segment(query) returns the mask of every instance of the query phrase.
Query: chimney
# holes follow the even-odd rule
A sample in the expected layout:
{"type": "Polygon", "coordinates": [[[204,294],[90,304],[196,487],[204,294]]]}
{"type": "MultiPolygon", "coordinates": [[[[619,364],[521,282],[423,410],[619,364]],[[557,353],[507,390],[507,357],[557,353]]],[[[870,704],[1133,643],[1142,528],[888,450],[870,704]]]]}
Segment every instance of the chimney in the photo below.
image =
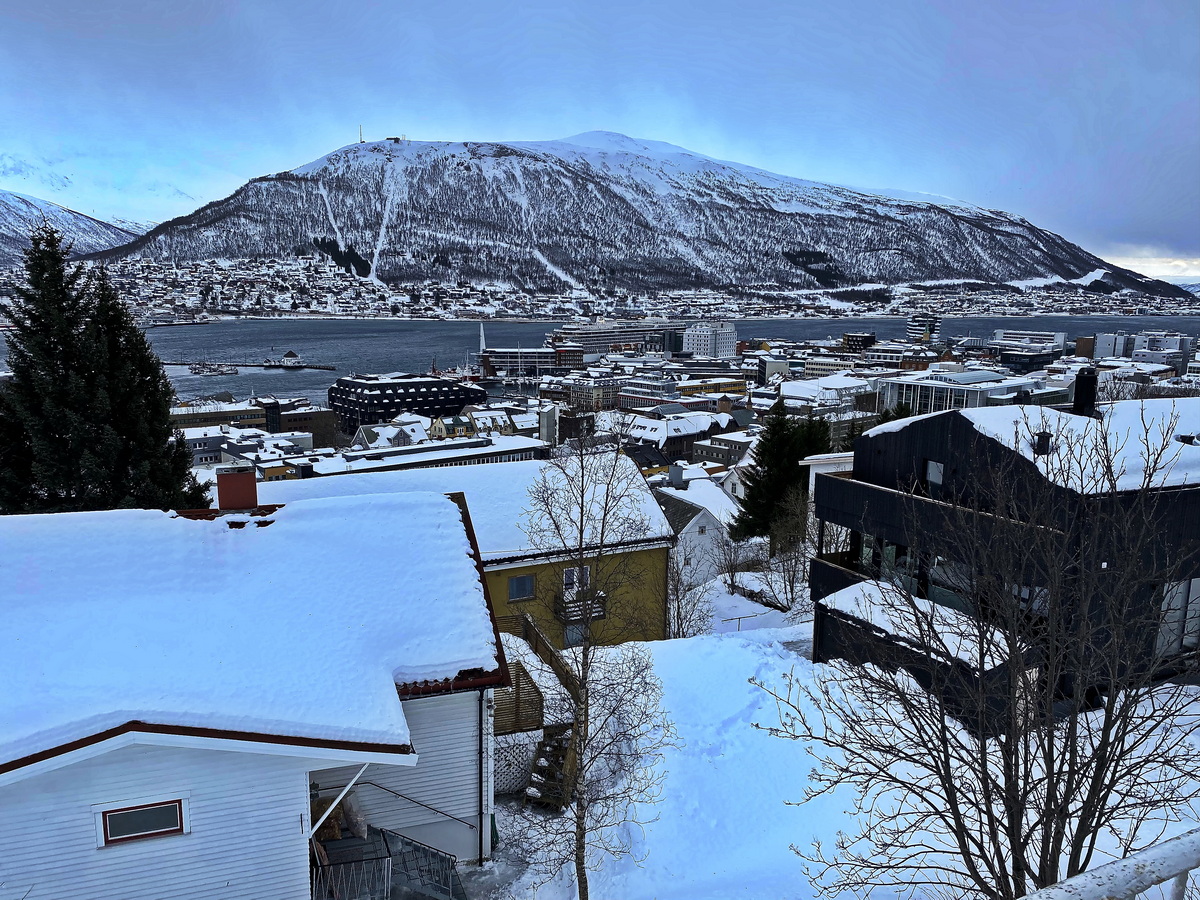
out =
{"type": "Polygon", "coordinates": [[[682,464],[678,462],[674,462],[669,465],[668,474],[668,478],[670,486],[677,489],[686,490],[687,484],[684,475],[684,468],[682,464]]]}
{"type": "Polygon", "coordinates": [[[1095,416],[1095,410],[1098,386],[1098,376],[1097,371],[1094,367],[1088,366],[1080,369],[1076,374],[1072,406],[1072,413],[1090,417],[1095,416]]]}
{"type": "Polygon", "coordinates": [[[1042,431],[1034,434],[1033,452],[1035,456],[1041,456],[1048,455],[1051,450],[1051,443],[1052,435],[1050,432],[1042,431]]]}
{"type": "Polygon", "coordinates": [[[219,469],[216,474],[217,490],[217,508],[222,511],[254,509],[258,507],[256,471],[254,467],[249,465],[236,465],[219,469]]]}

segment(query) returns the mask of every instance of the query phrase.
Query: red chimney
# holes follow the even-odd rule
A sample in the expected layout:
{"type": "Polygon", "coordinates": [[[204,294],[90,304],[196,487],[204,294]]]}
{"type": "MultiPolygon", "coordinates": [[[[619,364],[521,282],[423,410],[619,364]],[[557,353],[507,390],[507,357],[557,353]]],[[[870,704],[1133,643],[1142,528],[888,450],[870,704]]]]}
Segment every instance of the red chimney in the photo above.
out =
{"type": "Polygon", "coordinates": [[[219,469],[216,474],[217,492],[217,509],[222,510],[243,510],[254,509],[258,507],[256,472],[254,466],[246,465],[237,465],[219,469]]]}

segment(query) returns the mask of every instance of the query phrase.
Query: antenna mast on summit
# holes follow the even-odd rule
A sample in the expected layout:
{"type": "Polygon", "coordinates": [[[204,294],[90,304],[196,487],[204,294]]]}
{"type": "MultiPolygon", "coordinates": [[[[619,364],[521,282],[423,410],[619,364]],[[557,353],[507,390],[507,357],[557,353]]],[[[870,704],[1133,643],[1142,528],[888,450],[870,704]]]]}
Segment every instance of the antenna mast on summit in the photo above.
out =
{"type": "Polygon", "coordinates": [[[362,127],[360,124],[360,129],[359,141],[360,143],[364,142],[362,127]]]}

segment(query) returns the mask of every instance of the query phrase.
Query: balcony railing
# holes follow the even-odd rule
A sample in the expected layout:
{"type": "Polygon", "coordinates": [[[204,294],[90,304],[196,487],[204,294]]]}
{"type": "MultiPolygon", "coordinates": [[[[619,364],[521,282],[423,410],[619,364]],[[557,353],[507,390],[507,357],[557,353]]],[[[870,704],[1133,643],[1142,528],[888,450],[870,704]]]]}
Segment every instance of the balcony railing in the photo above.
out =
{"type": "Polygon", "coordinates": [[[494,731],[498,736],[541,729],[544,724],[544,698],[536,683],[519,661],[509,660],[511,687],[498,689],[495,694],[494,731]]]}
{"type": "Polygon", "coordinates": [[[1027,900],[1134,900],[1154,887],[1170,885],[1169,892],[1164,891],[1159,895],[1173,900],[1185,900],[1191,872],[1200,868],[1200,828],[1161,842],[1128,857],[1102,865],[1053,886],[1027,894],[1027,900]]]}
{"type": "Polygon", "coordinates": [[[564,624],[571,624],[594,620],[600,620],[606,618],[606,597],[602,591],[585,588],[572,591],[564,591],[556,597],[555,608],[555,617],[564,624]]]}

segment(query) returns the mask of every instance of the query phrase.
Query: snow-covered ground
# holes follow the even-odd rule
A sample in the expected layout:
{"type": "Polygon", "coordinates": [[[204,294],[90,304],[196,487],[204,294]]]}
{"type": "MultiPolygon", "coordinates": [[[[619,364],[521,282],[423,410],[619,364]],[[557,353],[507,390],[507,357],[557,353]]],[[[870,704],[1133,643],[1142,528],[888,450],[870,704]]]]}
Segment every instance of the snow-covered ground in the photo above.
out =
{"type": "MultiPolygon", "coordinates": [[[[849,790],[802,802],[814,761],[802,743],[774,737],[753,726],[778,724],[775,701],[751,680],[781,690],[788,672],[801,684],[814,682],[817,670],[803,653],[811,636],[811,623],[648,643],[663,690],[663,705],[676,730],[679,745],[667,750],[661,765],[665,776],[661,803],[637,811],[636,819],[657,819],[632,831],[632,846],[641,861],[608,859],[588,876],[592,897],[598,900],[809,900],[819,895],[792,846],[808,850],[816,841],[831,849],[839,831],[854,831],[849,790]]],[[[576,900],[575,886],[570,872],[539,888],[502,845],[496,860],[480,870],[467,870],[471,896],[493,900],[576,900]]],[[[1164,837],[1194,828],[1195,822],[1168,822],[1164,837]]],[[[1108,838],[1101,841],[1100,855],[1120,854],[1108,838]]],[[[890,900],[898,894],[882,887],[871,895],[878,900],[890,900]]],[[[1159,900],[1167,895],[1155,888],[1145,896],[1159,900]]],[[[502,839],[506,823],[503,807],[498,817],[502,839]]],[[[926,840],[938,843],[932,832],[926,840]]]]}
{"type": "MultiPolygon", "coordinates": [[[[659,817],[633,838],[635,849],[645,860],[610,860],[590,877],[592,898],[631,900],[804,900],[815,896],[801,860],[789,849],[792,843],[808,847],[817,838],[828,844],[845,824],[844,804],[833,798],[822,798],[797,807],[786,803],[802,799],[811,760],[800,743],[771,737],[753,725],[777,723],[774,701],[764,691],[748,682],[750,678],[777,685],[789,670],[804,678],[813,664],[784,645],[808,639],[812,626],[800,626],[648,643],[664,693],[664,706],[677,731],[680,747],[668,750],[663,764],[666,774],[662,801],[643,815],[659,817]]],[[[500,853],[501,858],[471,880],[477,896],[524,898],[563,900],[574,897],[574,882],[563,878],[535,890],[500,853]]]]}
{"type": "MultiPolygon", "coordinates": [[[[773,629],[785,627],[791,623],[789,614],[757,603],[739,594],[733,594],[728,591],[722,579],[716,579],[707,586],[704,599],[712,605],[711,632],[716,634],[764,629],[773,629]]],[[[739,583],[745,584],[750,576],[758,573],[738,573],[739,583]]],[[[811,627],[806,637],[811,639],[811,627]]]]}

